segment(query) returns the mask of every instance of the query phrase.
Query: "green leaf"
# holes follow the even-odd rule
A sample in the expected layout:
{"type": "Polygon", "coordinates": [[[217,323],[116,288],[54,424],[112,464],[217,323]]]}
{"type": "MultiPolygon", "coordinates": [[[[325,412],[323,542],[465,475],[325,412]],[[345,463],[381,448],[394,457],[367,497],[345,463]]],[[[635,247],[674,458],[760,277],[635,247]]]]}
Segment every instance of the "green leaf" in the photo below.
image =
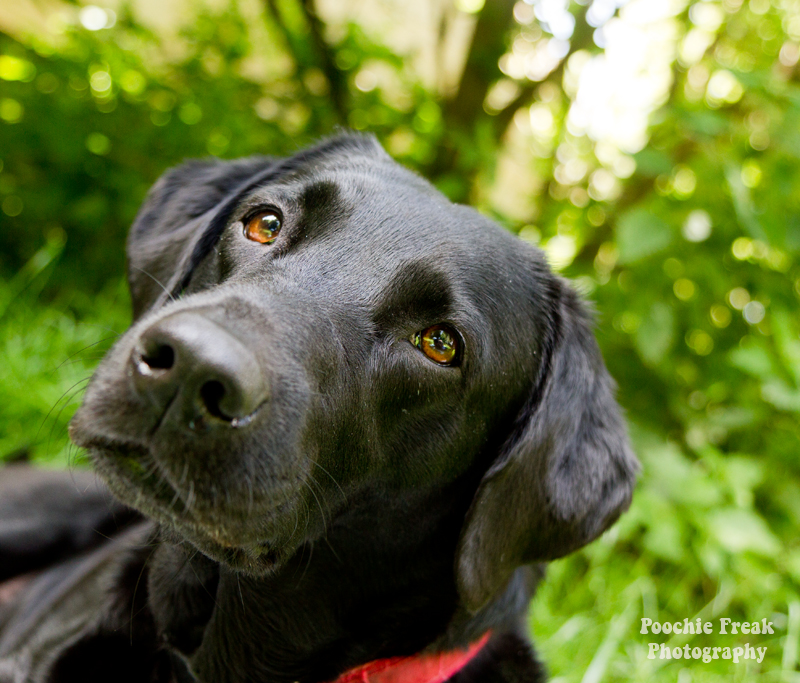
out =
{"type": "Polygon", "coordinates": [[[673,345],[675,333],[675,323],[673,310],[668,304],[657,302],[651,306],[647,315],[643,320],[636,333],[634,341],[639,354],[648,365],[655,365],[664,359],[673,345]]]}
{"type": "Polygon", "coordinates": [[[638,171],[643,175],[650,177],[654,177],[660,174],[669,174],[674,164],[667,154],[663,151],[650,148],[646,148],[634,155],[638,171]]]}
{"type": "Polygon", "coordinates": [[[748,233],[753,238],[767,242],[767,236],[757,216],[756,208],[753,203],[750,191],[744,184],[741,178],[740,169],[730,164],[725,171],[725,176],[739,223],[748,233]]]}
{"type": "Polygon", "coordinates": [[[779,309],[772,312],[772,324],[777,348],[784,366],[796,383],[800,385],[800,341],[797,334],[796,327],[789,312],[779,309]]]}
{"type": "Polygon", "coordinates": [[[780,380],[776,379],[765,384],[762,388],[762,395],[765,400],[770,403],[778,409],[793,412],[800,412],[800,391],[790,387],[780,380]]]}
{"type": "Polygon", "coordinates": [[[685,550],[686,542],[682,530],[683,526],[676,518],[675,511],[667,508],[661,516],[652,520],[644,539],[644,547],[655,556],[671,562],[679,563],[685,560],[685,550]]]}
{"type": "Polygon", "coordinates": [[[762,346],[748,345],[733,350],[730,354],[729,358],[732,365],[746,373],[757,378],[764,379],[770,378],[776,376],[776,369],[770,354],[762,346]]]}
{"type": "Polygon", "coordinates": [[[776,556],[780,550],[781,544],[761,517],[748,510],[732,508],[727,508],[712,514],[709,519],[711,531],[721,545],[730,552],[736,554],[747,551],[766,556],[776,556]]]}
{"type": "Polygon", "coordinates": [[[619,219],[616,232],[617,244],[619,252],[619,264],[629,264],[663,250],[671,243],[673,236],[669,226],[665,221],[648,210],[640,207],[631,210],[623,214],[619,219]]]}

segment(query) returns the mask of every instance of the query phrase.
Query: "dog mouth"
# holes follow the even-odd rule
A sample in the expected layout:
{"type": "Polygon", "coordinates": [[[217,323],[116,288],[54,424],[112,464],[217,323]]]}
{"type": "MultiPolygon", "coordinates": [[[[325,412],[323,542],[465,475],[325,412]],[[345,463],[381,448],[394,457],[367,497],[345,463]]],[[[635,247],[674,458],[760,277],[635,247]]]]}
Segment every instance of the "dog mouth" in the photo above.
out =
{"type": "Polygon", "coordinates": [[[256,575],[262,575],[273,570],[285,553],[277,530],[293,506],[293,497],[287,494],[279,501],[276,494],[238,506],[233,504],[219,491],[215,496],[204,495],[190,479],[180,487],[170,482],[150,450],[142,446],[126,443],[109,443],[104,439],[102,443],[83,444],[91,454],[96,470],[114,494],[125,503],[151,517],[170,533],[188,541],[206,555],[237,570],[256,575]]]}

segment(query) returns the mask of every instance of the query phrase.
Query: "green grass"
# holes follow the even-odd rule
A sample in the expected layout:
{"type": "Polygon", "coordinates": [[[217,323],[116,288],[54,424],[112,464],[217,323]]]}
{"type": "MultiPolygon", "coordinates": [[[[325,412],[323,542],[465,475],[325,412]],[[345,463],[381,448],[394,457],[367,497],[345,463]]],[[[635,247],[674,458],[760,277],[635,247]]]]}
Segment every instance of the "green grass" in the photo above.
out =
{"type": "MultiPolygon", "coordinates": [[[[800,601],[794,588],[800,564],[773,534],[753,505],[736,506],[744,468],[757,469],[758,465],[745,459],[721,458],[710,453],[697,463],[690,463],[676,447],[634,428],[634,443],[645,468],[630,510],[606,535],[579,553],[552,563],[534,602],[529,620],[540,652],[557,682],[593,683],[601,681],[661,682],[674,681],[797,681],[797,644],[800,637],[800,601]],[[762,663],[741,659],[738,665],[729,660],[648,660],[649,642],[695,647],[768,647],[762,663]],[[642,616],[661,622],[703,619],[713,623],[712,635],[640,635],[642,616]],[[773,623],[774,635],[719,635],[719,618],[753,622],[765,618],[773,623]]],[[[751,486],[759,479],[750,476],[751,486]]]]}
{"type": "Polygon", "coordinates": [[[70,446],[67,433],[68,422],[80,402],[83,391],[97,362],[128,323],[129,306],[123,281],[114,282],[98,296],[91,298],[76,292],[46,304],[37,298],[60,251],[60,244],[49,243],[10,281],[0,282],[0,371],[0,461],[26,457],[41,465],[65,467],[81,454],[70,446]]]}

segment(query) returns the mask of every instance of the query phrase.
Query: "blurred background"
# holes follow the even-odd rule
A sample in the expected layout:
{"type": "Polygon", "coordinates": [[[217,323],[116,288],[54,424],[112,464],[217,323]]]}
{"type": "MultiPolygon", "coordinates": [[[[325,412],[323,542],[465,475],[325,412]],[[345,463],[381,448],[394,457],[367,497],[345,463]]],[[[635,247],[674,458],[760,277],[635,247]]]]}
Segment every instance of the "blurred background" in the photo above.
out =
{"type": "Polygon", "coordinates": [[[588,549],[553,564],[531,611],[531,629],[555,681],[797,681],[800,634],[800,262],[800,0],[159,0],[104,1],[101,7],[50,0],[16,0],[0,6],[0,459],[60,467],[86,464],[68,444],[66,427],[96,362],[130,320],[124,277],[124,236],[148,187],[167,168],[189,157],[289,154],[340,127],[373,132],[396,159],[431,179],[450,199],[471,204],[546,252],[553,267],[572,279],[598,310],[597,332],[644,468],[632,508],[612,530],[588,549]],[[640,636],[642,616],[658,621],[703,618],[774,622],[773,636],[640,636]],[[648,641],[695,646],[768,646],[764,661],[647,660],[648,641]]]}

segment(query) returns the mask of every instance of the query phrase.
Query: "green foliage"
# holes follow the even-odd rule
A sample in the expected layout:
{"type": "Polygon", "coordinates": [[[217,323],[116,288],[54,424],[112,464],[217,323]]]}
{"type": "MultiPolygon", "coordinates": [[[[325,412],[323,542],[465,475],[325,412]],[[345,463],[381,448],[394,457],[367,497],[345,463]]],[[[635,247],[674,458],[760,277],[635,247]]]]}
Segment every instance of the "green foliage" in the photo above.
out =
{"type": "Polygon", "coordinates": [[[95,365],[127,325],[130,317],[127,293],[123,279],[110,280],[103,291],[93,296],[78,289],[66,290],[44,307],[38,295],[45,286],[63,249],[63,242],[51,242],[45,244],[11,281],[0,282],[0,353],[5,361],[0,366],[0,381],[3,409],[0,418],[0,453],[5,460],[30,459],[42,465],[64,466],[82,463],[82,454],[68,444],[67,425],[95,365]]]}
{"type": "Polygon", "coordinates": [[[581,552],[551,565],[530,619],[544,660],[558,681],[798,681],[797,644],[800,639],[800,336],[800,77],[797,66],[800,6],[796,0],[689,1],[664,23],[676,31],[679,58],[670,64],[672,83],[650,123],[648,144],[635,154],[607,148],[568,124],[579,66],[600,52],[586,18],[586,2],[569,5],[577,22],[567,57],[536,82],[499,67],[515,49],[550,39],[523,6],[498,1],[482,11],[458,90],[434,89],[390,50],[357,25],[326,26],[305,1],[266,0],[264,16],[246,16],[235,5],[217,14],[199,10],[173,45],[142,27],[126,12],[113,29],[91,32],[69,27],[54,45],[33,37],[0,37],[0,341],[5,361],[0,372],[0,459],[27,451],[34,459],[64,465],[69,455],[65,425],[96,360],[127,321],[127,302],[121,290],[123,236],[149,186],[164,169],[194,155],[287,154],[342,125],[375,132],[395,157],[426,175],[455,200],[469,200],[526,238],[539,241],[556,264],[597,303],[599,340],[619,390],[644,471],[631,509],[607,535],[581,552]],[[776,636],[647,636],[638,634],[640,617],[672,622],[690,618],[774,621],[776,636]],[[654,640],[676,646],[767,645],[763,663],[647,660],[647,643],[654,640]]]}

